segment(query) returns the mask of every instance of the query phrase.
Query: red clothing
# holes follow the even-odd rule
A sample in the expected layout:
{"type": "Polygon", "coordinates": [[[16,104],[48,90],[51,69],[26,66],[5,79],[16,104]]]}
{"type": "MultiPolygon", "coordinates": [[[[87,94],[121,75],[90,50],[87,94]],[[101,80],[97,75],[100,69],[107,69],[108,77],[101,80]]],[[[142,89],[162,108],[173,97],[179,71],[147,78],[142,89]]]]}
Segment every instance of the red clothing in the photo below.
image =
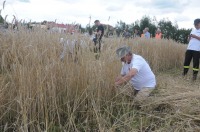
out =
{"type": "Polygon", "coordinates": [[[155,38],[157,39],[161,39],[162,37],[162,33],[157,34],[156,32],[155,38]]]}

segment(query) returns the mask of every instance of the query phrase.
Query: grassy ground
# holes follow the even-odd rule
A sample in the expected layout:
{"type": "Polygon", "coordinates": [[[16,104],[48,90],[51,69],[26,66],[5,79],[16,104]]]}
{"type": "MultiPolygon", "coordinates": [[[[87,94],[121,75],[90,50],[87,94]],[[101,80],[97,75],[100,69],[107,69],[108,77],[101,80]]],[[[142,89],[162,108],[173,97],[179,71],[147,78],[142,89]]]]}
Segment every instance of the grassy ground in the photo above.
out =
{"type": "Polygon", "coordinates": [[[0,43],[0,102],[0,131],[48,131],[52,132],[61,131],[112,131],[126,131],[199,131],[200,129],[200,78],[195,82],[191,82],[191,72],[186,78],[182,78],[181,73],[186,46],[169,40],[163,40],[159,41],[152,39],[148,40],[144,39],[135,39],[125,40],[121,38],[114,38],[104,39],[103,49],[98,60],[96,60],[95,55],[92,51],[92,43],[90,39],[80,35],[68,36],[62,35],[55,33],[50,33],[38,30],[32,32],[22,31],[13,33],[1,34],[0,43]],[[123,44],[127,44],[133,49],[134,53],[142,55],[149,63],[156,76],[158,85],[152,96],[147,100],[141,104],[136,104],[130,99],[121,94],[116,93],[113,86],[115,78],[120,73],[121,63],[116,57],[115,50],[123,44]],[[84,43],[87,47],[79,47],[79,49],[73,49],[73,53],[67,49],[65,58],[61,61],[60,56],[63,50],[63,46],[59,42],[59,37],[63,37],[70,41],[75,39],[78,45],[84,43]]]}

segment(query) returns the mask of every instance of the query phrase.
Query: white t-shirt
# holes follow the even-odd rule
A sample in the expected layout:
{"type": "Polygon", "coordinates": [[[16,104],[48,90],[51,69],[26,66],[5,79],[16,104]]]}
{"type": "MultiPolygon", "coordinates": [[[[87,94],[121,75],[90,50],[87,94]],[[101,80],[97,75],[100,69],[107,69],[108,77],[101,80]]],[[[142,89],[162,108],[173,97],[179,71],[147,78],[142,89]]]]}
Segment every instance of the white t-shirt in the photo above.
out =
{"type": "MultiPolygon", "coordinates": [[[[187,48],[189,50],[200,51],[200,40],[199,40],[195,38],[192,38],[192,36],[189,42],[189,44],[187,48]]],[[[193,34],[200,37],[200,28],[199,30],[195,29],[193,29],[190,34],[193,34]]]]}
{"type": "Polygon", "coordinates": [[[141,90],[143,88],[155,88],[156,82],[155,76],[151,69],[150,68],[150,67],[143,57],[142,57],[138,55],[133,54],[133,56],[130,64],[124,64],[121,71],[121,75],[125,75],[129,72],[131,68],[133,68],[137,69],[138,72],[134,76],[130,81],[130,82],[136,90],[141,90]]]}

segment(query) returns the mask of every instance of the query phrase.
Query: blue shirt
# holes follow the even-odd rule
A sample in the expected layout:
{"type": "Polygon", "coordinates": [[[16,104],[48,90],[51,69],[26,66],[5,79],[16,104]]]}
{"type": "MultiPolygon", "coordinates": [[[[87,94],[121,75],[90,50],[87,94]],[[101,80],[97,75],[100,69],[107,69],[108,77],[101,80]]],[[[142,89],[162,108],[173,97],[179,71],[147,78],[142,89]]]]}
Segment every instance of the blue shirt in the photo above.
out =
{"type": "Polygon", "coordinates": [[[151,33],[147,32],[144,34],[145,38],[150,38],[150,34],[151,33]]]}

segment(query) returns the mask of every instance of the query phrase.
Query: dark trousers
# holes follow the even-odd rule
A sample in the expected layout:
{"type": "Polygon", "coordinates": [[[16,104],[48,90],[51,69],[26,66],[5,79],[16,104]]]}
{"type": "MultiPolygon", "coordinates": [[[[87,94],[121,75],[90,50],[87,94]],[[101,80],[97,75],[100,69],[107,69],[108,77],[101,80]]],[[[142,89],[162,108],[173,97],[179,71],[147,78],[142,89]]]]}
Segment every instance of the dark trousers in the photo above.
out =
{"type": "Polygon", "coordinates": [[[95,47],[94,45],[94,51],[95,53],[100,52],[101,48],[101,38],[97,39],[98,38],[95,38],[93,39],[95,47]]]}
{"type": "Polygon", "coordinates": [[[184,68],[183,75],[186,75],[188,72],[190,63],[193,58],[193,74],[195,77],[198,73],[199,69],[199,63],[200,55],[200,51],[188,50],[187,50],[185,54],[184,68]]]}

